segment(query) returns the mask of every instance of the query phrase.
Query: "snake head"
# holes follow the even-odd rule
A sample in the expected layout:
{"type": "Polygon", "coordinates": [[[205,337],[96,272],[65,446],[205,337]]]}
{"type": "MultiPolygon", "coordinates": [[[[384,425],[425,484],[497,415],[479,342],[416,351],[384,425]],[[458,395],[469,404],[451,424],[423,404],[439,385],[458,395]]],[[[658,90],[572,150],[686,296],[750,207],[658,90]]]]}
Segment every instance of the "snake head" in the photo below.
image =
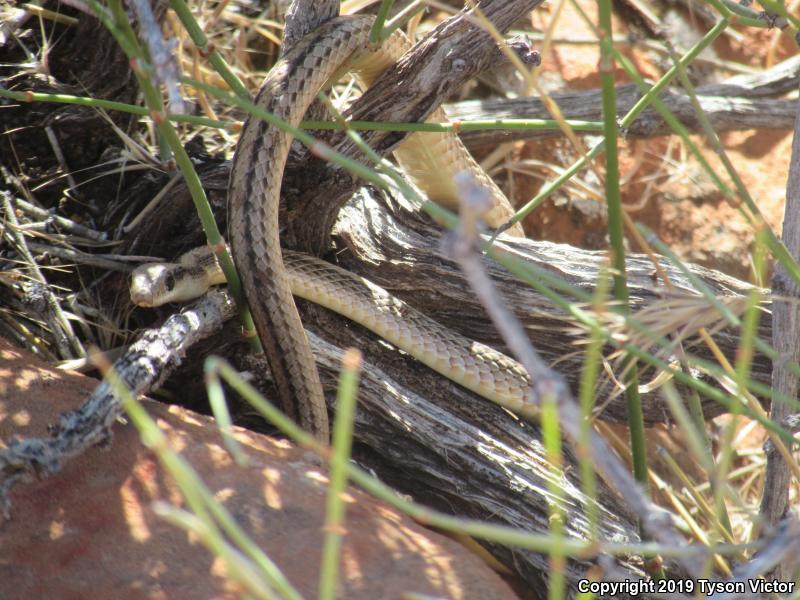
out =
{"type": "Polygon", "coordinates": [[[201,280],[191,277],[182,265],[171,263],[151,263],[137,267],[132,273],[130,285],[130,291],[131,301],[138,306],[147,307],[157,307],[170,302],[185,302],[197,298],[207,291],[208,285],[201,280]]]}

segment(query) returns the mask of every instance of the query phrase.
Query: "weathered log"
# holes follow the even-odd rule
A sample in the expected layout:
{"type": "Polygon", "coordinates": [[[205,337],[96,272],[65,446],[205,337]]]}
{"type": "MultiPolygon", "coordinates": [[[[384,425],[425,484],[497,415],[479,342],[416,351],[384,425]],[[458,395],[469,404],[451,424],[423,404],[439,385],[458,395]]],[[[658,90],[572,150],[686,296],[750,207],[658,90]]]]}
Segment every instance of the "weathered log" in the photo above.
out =
{"type": "MultiPolygon", "coordinates": [[[[712,95],[700,89],[697,98],[703,111],[717,133],[750,129],[776,129],[791,130],[798,103],[793,99],[757,98],[712,95]]],[[[454,120],[533,119],[552,119],[541,99],[531,97],[510,99],[470,100],[446,106],[448,116],[454,120]]],[[[493,130],[463,131],[460,136],[471,151],[485,151],[500,143],[563,135],[557,130],[498,129],[493,130]]],[[[600,90],[554,93],[551,98],[557,103],[566,119],[602,121],[600,90]]],[[[701,127],[688,95],[668,88],[658,96],[671,112],[691,131],[699,131],[701,127]]],[[[628,137],[648,137],[671,134],[672,130],[653,108],[648,108],[624,131],[628,137]]],[[[617,115],[624,116],[643,95],[634,84],[628,84],[617,88],[617,115]]]]}
{"type": "MultiPolygon", "coordinates": [[[[377,283],[445,325],[471,338],[502,349],[503,344],[456,267],[440,248],[441,232],[429,219],[403,202],[388,202],[379,195],[362,193],[345,207],[335,229],[336,259],[342,266],[377,283]]],[[[494,262],[487,260],[486,265],[505,299],[525,326],[534,345],[576,388],[583,358],[581,348],[586,339],[573,318],[555,308],[549,299],[527,286],[494,262]]],[[[607,266],[607,252],[581,250],[571,246],[531,240],[507,240],[503,242],[511,253],[533,266],[557,276],[578,289],[591,293],[594,289],[599,270],[607,266]]],[[[654,272],[654,265],[646,255],[630,254],[626,259],[632,311],[642,309],[676,294],[699,297],[691,283],[678,269],[662,258],[659,262],[674,287],[671,291],[654,272]]],[[[750,285],[716,271],[697,266],[690,266],[692,272],[703,280],[717,295],[730,298],[744,295],[751,289],[750,285]]],[[[608,380],[598,391],[598,402],[605,404],[602,418],[614,421],[626,421],[626,406],[620,395],[609,399],[611,384],[608,380]]],[[[670,414],[656,390],[643,395],[645,420],[649,423],[664,421],[670,414]]],[[[739,343],[736,330],[726,328],[716,333],[715,339],[724,354],[733,358],[739,343]]],[[[755,380],[769,384],[771,363],[764,355],[755,355],[752,376],[755,380]]],[[[710,351],[694,337],[684,344],[684,351],[713,361],[710,351]]],[[[712,417],[725,412],[725,408],[713,400],[702,397],[706,417],[712,417]]],[[[771,339],[769,313],[762,315],[759,334],[764,341],[771,339]]],[[[643,368],[641,381],[646,383],[655,373],[643,368]]],[[[698,300],[698,311],[704,304],[698,300]]]]}

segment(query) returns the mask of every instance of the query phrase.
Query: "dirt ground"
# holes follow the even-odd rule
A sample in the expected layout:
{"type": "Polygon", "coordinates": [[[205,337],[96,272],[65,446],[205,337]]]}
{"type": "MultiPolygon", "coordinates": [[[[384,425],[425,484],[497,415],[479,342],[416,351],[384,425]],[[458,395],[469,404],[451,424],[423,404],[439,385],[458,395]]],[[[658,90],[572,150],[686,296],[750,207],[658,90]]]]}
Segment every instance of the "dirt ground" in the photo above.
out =
{"type": "MultiPolygon", "coordinates": [[[[659,138],[622,140],[620,156],[623,201],[633,221],[644,223],[684,259],[748,280],[752,276],[750,252],[754,231],[739,212],[722,197],[709,178],[678,138],[659,138]]],[[[722,133],[721,140],[729,157],[757,204],[766,222],[779,234],[781,226],[791,144],[791,132],[778,130],[749,131],[722,133]]],[[[606,246],[606,225],[602,186],[592,174],[585,172],[578,177],[592,193],[582,195],[573,190],[550,200],[526,219],[525,226],[531,237],[599,249],[606,246]]],[[[754,68],[765,68],[792,55],[797,51],[790,36],[774,31],[740,28],[741,40],[722,35],[707,53],[717,60],[734,62],[754,68]]],[[[542,58],[541,80],[571,90],[586,90],[599,88],[597,69],[599,54],[596,46],[555,44],[542,58]]],[[[522,144],[515,150],[518,159],[563,156],[571,151],[566,142],[560,139],[522,144]]],[[[665,58],[632,44],[625,51],[643,76],[655,78],[663,72],[665,58]]],[[[573,39],[589,39],[593,34],[569,3],[563,7],[560,23],[568,26],[573,39]]],[[[514,202],[525,203],[541,188],[541,180],[516,176],[513,188],[514,202]]],[[[679,10],[670,22],[692,42],[700,38],[701,25],[692,26],[691,14],[679,10]]],[[[725,77],[724,69],[695,69],[694,85],[716,82],[725,77]]],[[[717,155],[699,134],[691,137],[718,173],[724,173],[717,155]]],[[[546,9],[534,12],[533,21],[542,30],[548,26],[552,17],[546,9]]],[[[614,20],[615,31],[635,35],[628,21],[617,16],[614,20]]],[[[578,3],[591,19],[596,20],[596,3],[582,1],[578,3]]],[[[619,83],[628,82],[627,77],[619,67],[615,76],[619,83]]]]}

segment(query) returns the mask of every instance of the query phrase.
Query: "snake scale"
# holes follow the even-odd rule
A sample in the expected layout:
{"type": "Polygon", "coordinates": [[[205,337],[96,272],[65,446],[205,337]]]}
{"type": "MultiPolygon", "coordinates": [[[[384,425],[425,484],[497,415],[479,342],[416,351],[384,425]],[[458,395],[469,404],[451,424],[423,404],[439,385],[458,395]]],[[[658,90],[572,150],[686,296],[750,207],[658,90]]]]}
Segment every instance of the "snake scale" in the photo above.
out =
{"type": "MultiPolygon", "coordinates": [[[[293,298],[294,294],[334,310],[368,328],[443,375],[493,401],[514,410],[523,407],[530,384],[524,369],[514,360],[486,346],[471,341],[441,326],[370,282],[317,259],[281,250],[279,236],[279,205],[281,181],[292,138],[288,133],[252,116],[246,120],[234,156],[229,185],[229,235],[233,257],[283,405],[288,414],[319,439],[327,440],[329,433],[327,411],[317,368],[293,298]]],[[[377,76],[411,47],[404,34],[395,32],[377,48],[367,42],[374,17],[357,15],[334,18],[307,35],[271,69],[257,95],[256,104],[296,127],[319,91],[347,72],[353,72],[363,87],[368,87],[377,76]]],[[[394,152],[405,173],[433,200],[455,209],[458,201],[453,175],[465,170],[490,191],[494,206],[484,217],[493,228],[502,224],[514,213],[510,203],[489,176],[480,168],[453,133],[412,134],[394,152]]],[[[182,256],[177,264],[158,263],[137,267],[132,277],[131,296],[134,303],[148,307],[198,297],[209,285],[225,282],[209,248],[198,248],[182,256]]],[[[446,121],[445,113],[440,107],[429,116],[428,121],[446,121]]],[[[508,233],[524,235],[518,224],[508,233]]]]}

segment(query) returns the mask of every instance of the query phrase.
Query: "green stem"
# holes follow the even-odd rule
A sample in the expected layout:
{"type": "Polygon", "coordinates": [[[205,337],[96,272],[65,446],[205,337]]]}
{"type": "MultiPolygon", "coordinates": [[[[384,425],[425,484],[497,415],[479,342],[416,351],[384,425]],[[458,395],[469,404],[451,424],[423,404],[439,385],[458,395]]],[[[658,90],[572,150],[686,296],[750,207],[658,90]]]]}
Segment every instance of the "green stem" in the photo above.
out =
{"type": "Polygon", "coordinates": [[[177,15],[201,54],[206,57],[211,65],[236,94],[241,97],[247,99],[251,98],[250,94],[246,87],[230,68],[220,53],[209,43],[206,35],[194,18],[190,10],[183,0],[170,0],[170,5],[177,15]]]}
{"type": "MultiPolygon", "coordinates": [[[[348,121],[346,128],[360,131],[427,132],[463,132],[510,129],[520,130],[553,131],[558,129],[557,121],[544,119],[488,119],[469,121],[432,123],[428,122],[418,123],[396,122],[348,121]]],[[[52,94],[28,91],[13,91],[0,86],[0,97],[5,97],[21,102],[47,102],[85,106],[145,116],[151,115],[151,111],[146,107],[108,100],[63,94],[52,94]]],[[[171,121],[214,128],[232,129],[238,122],[231,120],[219,120],[198,116],[167,113],[167,119],[171,121]]],[[[344,130],[345,126],[341,122],[309,120],[300,122],[299,130],[344,130]]],[[[593,121],[568,120],[569,125],[577,131],[593,133],[602,132],[602,123],[593,121]]],[[[220,88],[213,88],[223,92],[220,88]]]]}
{"type": "MultiPolygon", "coordinates": [[[[556,179],[544,186],[537,195],[520,209],[508,223],[512,225],[522,220],[564,184],[568,180],[587,165],[590,160],[598,156],[605,150],[605,140],[600,140],[587,154],[576,161],[556,179]]],[[[629,111],[622,119],[620,123],[620,128],[624,129],[630,126],[633,122],[662,90],[670,83],[677,73],[676,69],[673,65],[659,80],[629,111]]],[[[689,64],[725,30],[726,22],[722,21],[707,32],[705,36],[682,57],[680,62],[684,65],[689,64]]]]}
{"type": "MultiPolygon", "coordinates": [[[[585,511],[592,540],[600,540],[600,521],[596,475],[590,442],[592,433],[592,416],[596,395],[596,384],[602,361],[603,337],[600,327],[594,327],[590,329],[589,339],[585,354],[580,377],[579,398],[582,418],[576,452],[579,463],[582,484],[581,488],[586,497],[585,511]]],[[[603,270],[598,275],[596,288],[592,301],[594,312],[599,313],[606,310],[605,304],[610,281],[607,271],[603,270]]]]}
{"type": "MultiPolygon", "coordinates": [[[[419,123],[397,122],[347,121],[347,128],[362,131],[433,132],[463,132],[493,130],[521,130],[554,131],[558,129],[558,124],[555,120],[543,119],[489,119],[477,120],[438,123],[426,122],[419,123]]],[[[340,122],[310,120],[301,122],[300,128],[304,129],[333,130],[340,130],[344,127],[340,122]]],[[[602,131],[602,123],[592,121],[568,120],[566,121],[574,130],[590,133],[598,133],[602,131]]]]}
{"type": "MultiPolygon", "coordinates": [[[[598,544],[593,541],[564,537],[554,541],[550,535],[534,534],[509,527],[449,516],[421,506],[402,497],[390,488],[351,463],[346,464],[348,476],[353,482],[370,493],[420,522],[449,531],[457,532],[489,541],[539,552],[584,558],[589,558],[601,553],[617,556],[632,554],[644,556],[684,556],[692,550],[686,546],[668,547],[653,542],[637,543],[621,543],[605,542],[598,544]]],[[[304,431],[276,407],[266,400],[225,361],[217,357],[208,357],[207,368],[216,371],[238,393],[270,422],[289,438],[299,445],[325,455],[324,449],[311,435],[304,431]]],[[[720,545],[714,550],[721,554],[734,554],[747,549],[748,545],[720,545]]]]}
{"type": "Polygon", "coordinates": [[[232,260],[217,226],[200,179],[175,130],[167,119],[160,94],[148,76],[142,53],[130,24],[119,0],[109,0],[109,5],[113,19],[108,14],[105,8],[95,0],[87,0],[90,7],[102,22],[106,25],[131,61],[132,69],[144,94],[145,100],[160,136],[168,145],[183,176],[209,244],[214,250],[228,282],[230,291],[239,309],[246,336],[256,352],[262,352],[260,341],[256,333],[252,318],[242,296],[241,285],[232,260]]]}
{"type": "MultiPolygon", "coordinates": [[[[605,176],[605,189],[608,212],[608,229],[611,248],[611,262],[614,272],[613,278],[614,296],[618,302],[619,310],[625,313],[629,313],[629,294],[627,285],[622,206],[619,178],[618,133],[616,118],[616,91],[614,77],[614,56],[612,47],[611,0],[598,0],[600,41],[600,74],[606,163],[605,176]]],[[[635,359],[627,357],[623,364],[624,377],[634,476],[645,491],[649,491],[648,473],[643,411],[638,390],[638,375],[635,359]]]]}
{"type": "MultiPolygon", "coordinates": [[[[759,2],[767,11],[773,15],[779,15],[785,19],[796,31],[800,29],[800,19],[789,12],[787,10],[783,3],[775,0],[759,0],[759,2]]],[[[767,19],[768,25],[772,25],[767,19]]]]}
{"type": "Polygon", "coordinates": [[[381,5],[380,5],[373,25],[370,31],[369,38],[370,43],[374,44],[378,44],[385,38],[384,29],[384,24],[388,14],[393,4],[393,0],[382,0],[381,5]]]}
{"type": "Polygon", "coordinates": [[[418,13],[426,9],[426,2],[419,0],[415,0],[409,4],[397,13],[385,25],[382,32],[383,39],[386,39],[391,33],[405,24],[418,13]]]}
{"type": "MultiPolygon", "coordinates": [[[[563,539],[564,535],[566,514],[564,508],[566,501],[562,482],[563,472],[562,444],[557,399],[554,393],[544,393],[541,399],[541,409],[540,420],[542,431],[542,442],[544,446],[547,460],[548,473],[547,484],[549,494],[551,498],[548,503],[549,530],[554,542],[563,539]]],[[[565,572],[566,568],[566,557],[562,554],[555,552],[549,556],[548,600],[556,600],[565,598],[566,582],[565,572]]]]}
{"type": "Polygon", "coordinates": [[[326,517],[325,538],[322,552],[319,593],[320,600],[332,600],[336,595],[341,542],[344,529],[345,506],[343,496],[347,483],[347,468],[351,453],[354,416],[358,391],[358,381],[362,359],[360,351],[350,347],[344,353],[337,394],[337,407],[332,439],[332,452],[330,468],[330,476],[326,502],[326,517]]]}

